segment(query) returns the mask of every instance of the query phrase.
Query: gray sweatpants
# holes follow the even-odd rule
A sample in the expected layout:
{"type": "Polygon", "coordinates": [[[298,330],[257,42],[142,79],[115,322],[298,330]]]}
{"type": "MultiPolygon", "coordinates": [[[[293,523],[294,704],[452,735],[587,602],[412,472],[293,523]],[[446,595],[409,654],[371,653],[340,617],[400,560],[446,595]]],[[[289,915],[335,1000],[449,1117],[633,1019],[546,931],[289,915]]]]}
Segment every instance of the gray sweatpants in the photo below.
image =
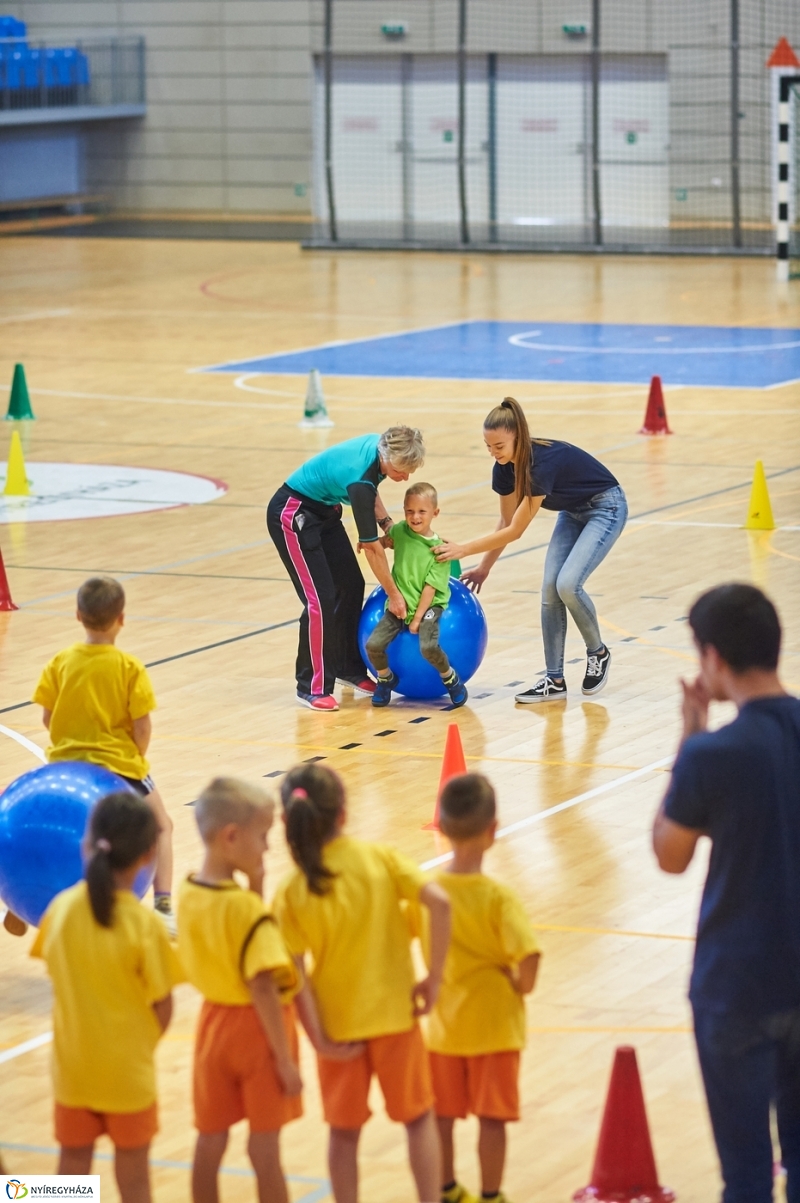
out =
{"type": "MultiPolygon", "coordinates": [[[[420,623],[419,634],[420,651],[423,657],[433,665],[442,676],[447,676],[450,671],[450,665],[447,657],[439,645],[439,621],[443,611],[442,606],[433,606],[426,611],[420,623]]],[[[370,661],[379,674],[388,668],[387,647],[407,625],[405,621],[397,617],[387,609],[368,639],[366,649],[370,661]]]]}

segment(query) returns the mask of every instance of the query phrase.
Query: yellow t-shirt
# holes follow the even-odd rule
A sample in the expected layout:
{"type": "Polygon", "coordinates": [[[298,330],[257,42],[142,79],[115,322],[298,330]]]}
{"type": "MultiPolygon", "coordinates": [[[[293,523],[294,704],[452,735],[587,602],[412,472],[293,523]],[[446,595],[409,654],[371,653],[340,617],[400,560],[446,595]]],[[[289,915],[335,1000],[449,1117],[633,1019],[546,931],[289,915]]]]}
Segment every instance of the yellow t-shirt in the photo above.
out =
{"type": "MultiPolygon", "coordinates": [[[[460,874],[441,872],[434,878],[451,899],[452,933],[439,996],[428,1021],[428,1046],[432,1051],[461,1056],[470,1056],[524,1048],[526,1032],[524,1000],[503,971],[539,950],[528,918],[518,897],[507,887],[482,874],[460,874]]],[[[423,922],[423,946],[427,956],[427,924],[423,922]]]]}
{"type": "Polygon", "coordinates": [[[51,744],[46,752],[50,761],[76,760],[94,763],[124,776],[140,780],[147,776],[149,765],[133,742],[132,723],[155,709],[156,702],[146,669],[140,661],[112,645],[83,643],[74,645],[57,654],[44,669],[32,700],[52,712],[50,731],[51,744]]]}
{"type": "Polygon", "coordinates": [[[198,882],[191,875],[180,887],[178,915],[178,951],[188,979],[210,1002],[232,1006],[253,1004],[247,984],[261,972],[269,970],[284,1003],[290,1002],[301,986],[298,972],[284,942],[277,924],[260,897],[252,891],[243,889],[232,880],[212,885],[198,882]]]}
{"type": "Polygon", "coordinates": [[[157,1099],[153,1052],[162,1033],[151,1004],[166,997],[184,977],[161,920],[129,891],[116,892],[112,928],[101,927],[93,917],[85,881],[57,895],[48,908],[30,953],[45,960],[54,988],[54,1036],[52,1060],[55,1100],[63,1105],[113,1113],[129,1113],[147,1109],[157,1099]]]}
{"type": "Polygon", "coordinates": [[[401,899],[416,900],[426,881],[417,866],[394,849],[341,836],[324,846],[323,864],[336,874],[324,896],[312,895],[302,872],[297,870],[279,886],[273,905],[289,950],[297,957],[309,952],[313,955],[312,983],[324,1031],[334,1041],[359,1040],[411,1030],[414,1025],[412,994],[415,978],[411,957],[409,925],[401,910],[401,899]]]}

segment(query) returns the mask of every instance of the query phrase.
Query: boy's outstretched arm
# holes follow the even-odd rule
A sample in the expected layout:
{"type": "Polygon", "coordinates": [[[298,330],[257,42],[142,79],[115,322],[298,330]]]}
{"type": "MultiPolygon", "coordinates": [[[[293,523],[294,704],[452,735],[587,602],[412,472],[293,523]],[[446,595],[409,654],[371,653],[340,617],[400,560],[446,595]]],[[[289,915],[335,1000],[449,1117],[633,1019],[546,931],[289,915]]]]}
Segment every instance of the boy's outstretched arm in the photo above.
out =
{"type": "Polygon", "coordinates": [[[439,991],[446,957],[450,941],[451,921],[451,905],[447,894],[437,883],[429,882],[420,891],[419,902],[429,910],[430,920],[429,970],[428,977],[415,984],[413,992],[414,1014],[418,1016],[429,1013],[435,1004],[439,991]]]}
{"type": "Polygon", "coordinates": [[[418,633],[423,616],[432,605],[436,590],[433,585],[426,584],[421,593],[419,602],[412,620],[409,626],[410,633],[418,633]]]}
{"type": "Polygon", "coordinates": [[[282,1006],[277,988],[270,972],[266,970],[259,973],[247,983],[255,1011],[266,1034],[274,1056],[276,1070],[285,1094],[289,1096],[296,1096],[302,1092],[302,1080],[297,1066],[292,1059],[283,1018],[282,1006]]]}
{"type": "Polygon", "coordinates": [[[52,716],[52,710],[43,707],[42,720],[43,724],[47,730],[49,730],[52,716]]]}
{"type": "Polygon", "coordinates": [[[312,1046],[321,1055],[332,1059],[348,1061],[360,1056],[365,1046],[362,1042],[335,1042],[329,1039],[322,1026],[319,1016],[313,991],[305,977],[303,957],[294,957],[295,963],[304,981],[303,988],[294,1000],[301,1023],[312,1046]]]}
{"type": "Polygon", "coordinates": [[[142,756],[146,754],[151,739],[152,731],[151,715],[146,715],[132,720],[132,734],[135,745],[142,756]]]}
{"type": "Polygon", "coordinates": [[[162,1033],[166,1031],[171,1021],[173,1010],[173,1002],[171,993],[151,1004],[162,1033]]]}

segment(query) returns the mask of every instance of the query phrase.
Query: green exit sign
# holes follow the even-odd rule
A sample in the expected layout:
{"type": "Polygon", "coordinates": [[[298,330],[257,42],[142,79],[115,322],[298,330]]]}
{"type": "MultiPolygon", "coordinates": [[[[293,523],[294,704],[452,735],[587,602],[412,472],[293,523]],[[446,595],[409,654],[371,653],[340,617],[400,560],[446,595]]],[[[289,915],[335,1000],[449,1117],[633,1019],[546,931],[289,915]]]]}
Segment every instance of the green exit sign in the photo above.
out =
{"type": "Polygon", "coordinates": [[[584,22],[570,22],[562,25],[562,32],[569,37],[584,37],[588,35],[590,26],[584,22]]]}
{"type": "Polygon", "coordinates": [[[386,22],[381,25],[381,31],[384,36],[388,38],[398,39],[403,38],[408,34],[408,25],[404,22],[396,21],[394,22],[386,22]]]}

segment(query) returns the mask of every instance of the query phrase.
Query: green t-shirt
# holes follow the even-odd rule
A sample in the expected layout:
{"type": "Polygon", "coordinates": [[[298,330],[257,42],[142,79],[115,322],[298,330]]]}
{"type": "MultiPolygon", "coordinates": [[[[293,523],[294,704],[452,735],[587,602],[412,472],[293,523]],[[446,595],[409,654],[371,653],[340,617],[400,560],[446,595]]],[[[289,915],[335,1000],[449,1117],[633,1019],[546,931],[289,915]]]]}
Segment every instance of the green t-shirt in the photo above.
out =
{"type": "Polygon", "coordinates": [[[410,624],[416,611],[424,585],[433,585],[435,592],[431,605],[446,607],[450,597],[449,579],[451,566],[449,562],[439,563],[430,552],[433,547],[444,541],[438,536],[424,537],[415,533],[405,521],[392,525],[390,532],[394,547],[392,576],[406,603],[408,611],[406,621],[410,624]]]}

